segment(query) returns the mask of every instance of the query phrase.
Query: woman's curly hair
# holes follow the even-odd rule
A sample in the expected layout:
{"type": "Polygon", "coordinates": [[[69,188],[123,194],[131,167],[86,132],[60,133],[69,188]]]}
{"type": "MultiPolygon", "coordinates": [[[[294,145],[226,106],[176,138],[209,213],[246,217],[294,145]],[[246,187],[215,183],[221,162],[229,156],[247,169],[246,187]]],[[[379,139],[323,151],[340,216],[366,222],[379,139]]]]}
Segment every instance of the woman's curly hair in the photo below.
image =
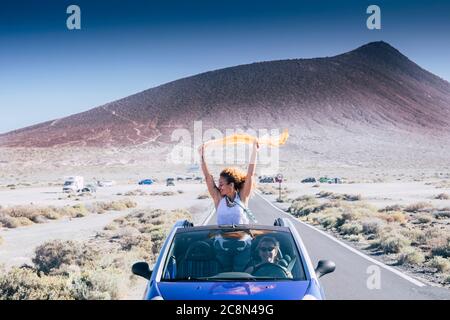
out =
{"type": "Polygon", "coordinates": [[[233,167],[228,167],[223,170],[220,174],[220,176],[226,179],[227,183],[229,183],[233,182],[236,190],[239,191],[241,190],[245,182],[246,178],[246,173],[243,172],[237,168],[233,167]]]}

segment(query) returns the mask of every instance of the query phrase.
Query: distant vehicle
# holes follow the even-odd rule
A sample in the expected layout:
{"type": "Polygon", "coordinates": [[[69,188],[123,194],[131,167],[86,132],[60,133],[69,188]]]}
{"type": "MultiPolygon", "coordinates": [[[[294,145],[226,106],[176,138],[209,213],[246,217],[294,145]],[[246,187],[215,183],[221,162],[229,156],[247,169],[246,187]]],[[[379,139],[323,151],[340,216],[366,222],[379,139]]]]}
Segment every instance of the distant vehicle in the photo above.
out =
{"type": "Polygon", "coordinates": [[[343,183],[342,179],[340,178],[339,178],[335,177],[337,178],[332,178],[328,180],[328,183],[332,184],[331,183],[339,184],[343,183]]]}
{"type": "Polygon", "coordinates": [[[114,185],[115,185],[115,181],[111,180],[108,180],[104,181],[100,181],[98,182],[98,186],[103,187],[110,187],[114,185]]]}
{"type": "Polygon", "coordinates": [[[272,177],[261,177],[259,181],[261,183],[274,183],[275,181],[276,180],[272,177]]]}
{"type": "Polygon", "coordinates": [[[81,176],[72,176],[66,178],[63,187],[63,192],[78,192],[82,190],[84,186],[84,178],[81,176]]]}
{"type": "Polygon", "coordinates": [[[203,180],[203,178],[201,177],[195,177],[194,180],[197,181],[202,182],[203,180]]]}
{"type": "Polygon", "coordinates": [[[313,177],[309,177],[304,179],[300,182],[303,183],[315,183],[316,181],[317,180],[313,177]]]}
{"type": "Polygon", "coordinates": [[[139,183],[137,184],[142,185],[150,185],[154,183],[155,182],[151,179],[146,179],[139,181],[139,183]]]}
{"type": "Polygon", "coordinates": [[[181,176],[177,176],[176,180],[179,181],[181,181],[185,179],[185,177],[181,176]]]}
{"type": "Polygon", "coordinates": [[[328,183],[330,179],[327,177],[320,177],[319,180],[320,183],[328,183]]]}
{"type": "Polygon", "coordinates": [[[175,179],[173,178],[167,178],[166,181],[166,186],[175,186],[175,181],[174,183],[175,179]]]}
{"type": "Polygon", "coordinates": [[[96,193],[96,186],[92,184],[89,184],[87,185],[80,191],[85,192],[92,193],[96,193]]]}

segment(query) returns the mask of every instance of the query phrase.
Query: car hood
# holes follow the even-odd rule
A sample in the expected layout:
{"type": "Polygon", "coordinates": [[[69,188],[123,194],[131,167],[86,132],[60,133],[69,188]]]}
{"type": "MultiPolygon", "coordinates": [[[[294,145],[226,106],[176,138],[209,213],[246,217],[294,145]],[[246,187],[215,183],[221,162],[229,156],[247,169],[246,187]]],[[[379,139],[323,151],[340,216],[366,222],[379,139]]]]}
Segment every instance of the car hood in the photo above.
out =
{"type": "Polygon", "coordinates": [[[249,282],[232,281],[227,282],[162,282],[158,283],[158,287],[163,299],[172,300],[226,300],[230,299],[235,300],[301,300],[309,287],[310,281],[304,281],[249,282]]]}

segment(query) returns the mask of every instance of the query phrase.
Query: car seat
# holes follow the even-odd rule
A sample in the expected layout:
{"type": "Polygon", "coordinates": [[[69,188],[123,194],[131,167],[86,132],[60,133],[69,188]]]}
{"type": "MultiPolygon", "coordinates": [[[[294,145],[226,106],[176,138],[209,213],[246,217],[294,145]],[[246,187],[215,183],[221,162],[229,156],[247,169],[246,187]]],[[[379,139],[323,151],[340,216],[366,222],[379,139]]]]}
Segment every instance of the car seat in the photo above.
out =
{"type": "Polygon", "coordinates": [[[179,272],[177,278],[185,279],[191,277],[195,278],[200,277],[207,277],[215,275],[219,273],[220,267],[219,263],[215,257],[214,253],[211,247],[207,242],[203,241],[197,241],[189,246],[183,259],[180,263],[179,272]]]}

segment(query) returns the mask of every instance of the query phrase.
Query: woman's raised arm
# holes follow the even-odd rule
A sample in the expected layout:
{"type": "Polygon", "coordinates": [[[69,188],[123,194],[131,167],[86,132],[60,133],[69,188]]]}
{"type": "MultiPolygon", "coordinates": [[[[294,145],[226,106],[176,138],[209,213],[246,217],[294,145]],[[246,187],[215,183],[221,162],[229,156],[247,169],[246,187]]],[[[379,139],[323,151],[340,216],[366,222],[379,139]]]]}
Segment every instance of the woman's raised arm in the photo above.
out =
{"type": "Polygon", "coordinates": [[[205,181],[207,185],[208,191],[212,198],[214,202],[216,209],[221,199],[221,196],[219,190],[215,184],[213,177],[209,172],[205,159],[204,154],[205,146],[203,143],[199,148],[199,152],[201,161],[201,165],[204,176],[205,177],[205,181]]]}
{"type": "Polygon", "coordinates": [[[249,164],[246,178],[240,194],[241,199],[246,205],[253,188],[255,171],[256,167],[257,155],[259,148],[259,144],[257,139],[255,139],[253,145],[252,153],[251,155],[249,164]]]}

